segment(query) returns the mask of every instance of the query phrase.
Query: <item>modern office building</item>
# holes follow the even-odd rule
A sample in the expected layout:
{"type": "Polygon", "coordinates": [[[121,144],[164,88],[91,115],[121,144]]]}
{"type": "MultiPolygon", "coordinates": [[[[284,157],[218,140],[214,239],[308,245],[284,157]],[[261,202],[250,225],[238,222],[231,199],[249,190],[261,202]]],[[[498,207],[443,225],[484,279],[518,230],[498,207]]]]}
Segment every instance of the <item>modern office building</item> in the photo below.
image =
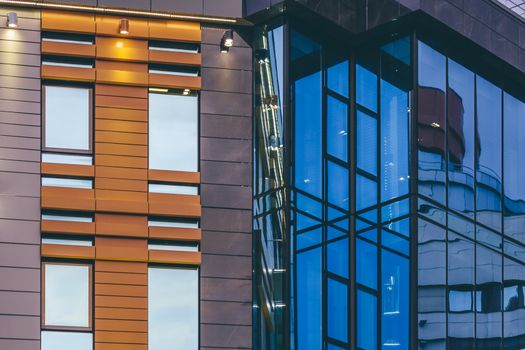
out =
{"type": "Polygon", "coordinates": [[[525,1],[517,0],[0,0],[0,350],[215,350],[238,349],[277,350],[525,350],[525,1]]]}

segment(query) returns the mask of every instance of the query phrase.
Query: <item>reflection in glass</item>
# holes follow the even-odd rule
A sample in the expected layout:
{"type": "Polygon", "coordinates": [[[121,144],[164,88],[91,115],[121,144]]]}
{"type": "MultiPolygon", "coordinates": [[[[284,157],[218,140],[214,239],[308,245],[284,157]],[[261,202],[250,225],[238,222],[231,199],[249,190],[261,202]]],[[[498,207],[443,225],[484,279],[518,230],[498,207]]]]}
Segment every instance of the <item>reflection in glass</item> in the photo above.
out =
{"type": "Polygon", "coordinates": [[[357,158],[357,167],[373,175],[377,175],[377,120],[372,116],[360,111],[357,111],[357,144],[356,148],[357,158]]]}
{"type": "Polygon", "coordinates": [[[347,287],[345,284],[329,278],[327,281],[327,312],[328,326],[327,333],[329,337],[344,342],[348,342],[348,307],[347,302],[348,298],[347,293],[347,287]]]}
{"type": "Polygon", "coordinates": [[[44,301],[45,305],[44,322],[45,326],[89,327],[90,327],[89,306],[90,306],[89,295],[90,295],[89,276],[90,270],[88,265],[70,265],[45,263],[44,268],[45,279],[44,288],[44,301]]]}
{"type": "Polygon", "coordinates": [[[43,87],[45,96],[45,123],[44,132],[45,148],[56,149],[67,149],[83,151],[88,151],[90,148],[90,113],[91,107],[90,92],[89,88],[57,86],[47,85],[43,87]]]}
{"type": "Polygon", "coordinates": [[[198,349],[199,339],[199,298],[198,279],[199,275],[197,269],[156,268],[150,267],[148,271],[148,350],[162,350],[183,349],[194,350],[198,349]]]}
{"type": "Polygon", "coordinates": [[[348,159],[348,149],[347,147],[349,130],[348,129],[348,108],[346,104],[335,98],[328,95],[327,100],[327,152],[332,155],[346,162],[348,159]]]}
{"type": "Polygon", "coordinates": [[[327,69],[327,87],[332,90],[345,97],[348,97],[349,88],[348,79],[349,70],[348,69],[348,61],[344,61],[337,64],[333,65],[327,69]]]}
{"type": "Polygon", "coordinates": [[[41,350],[69,350],[73,349],[78,350],[93,350],[93,333],[71,332],[47,331],[41,331],[41,350]]]}
{"type": "Polygon", "coordinates": [[[349,208],[349,197],[348,182],[349,174],[348,169],[337,164],[333,162],[328,162],[327,166],[328,176],[328,201],[333,204],[343,209],[348,210],[349,208]]]}
{"type": "Polygon", "coordinates": [[[366,350],[377,350],[377,298],[375,296],[363,291],[359,290],[357,292],[357,345],[359,349],[366,350]]]}
{"type": "Polygon", "coordinates": [[[356,239],[356,281],[361,284],[372,289],[377,289],[377,247],[372,244],[360,239],[356,239]]]}
{"type": "Polygon", "coordinates": [[[198,171],[198,97],[167,94],[149,93],[149,169],[185,171],[198,171]]]}
{"type": "Polygon", "coordinates": [[[504,258],[504,275],[505,283],[503,308],[504,306],[504,349],[507,350],[521,348],[525,347],[525,266],[516,261],[504,258]]]}
{"type": "Polygon", "coordinates": [[[373,112],[377,112],[377,75],[368,69],[358,64],[356,67],[356,101],[361,105],[367,108],[373,112]]]}
{"type": "Polygon", "coordinates": [[[329,243],[327,247],[327,268],[329,272],[333,273],[345,278],[348,278],[348,239],[345,238],[329,243]]]}

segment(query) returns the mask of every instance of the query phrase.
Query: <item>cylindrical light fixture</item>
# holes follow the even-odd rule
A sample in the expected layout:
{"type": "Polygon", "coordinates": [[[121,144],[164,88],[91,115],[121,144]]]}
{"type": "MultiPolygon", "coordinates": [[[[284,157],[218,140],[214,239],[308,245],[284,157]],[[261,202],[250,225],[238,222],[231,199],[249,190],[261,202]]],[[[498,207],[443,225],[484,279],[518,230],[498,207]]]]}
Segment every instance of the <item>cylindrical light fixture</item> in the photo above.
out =
{"type": "Polygon", "coordinates": [[[11,28],[15,28],[18,27],[18,22],[17,13],[15,12],[11,12],[7,14],[7,26],[11,28]]]}
{"type": "Polygon", "coordinates": [[[220,46],[221,53],[226,53],[230,50],[228,49],[233,46],[233,31],[231,30],[226,30],[223,35],[221,39],[220,46]]]}
{"type": "Polygon", "coordinates": [[[128,19],[120,19],[119,29],[119,33],[122,34],[126,35],[129,34],[129,23],[128,19]]]}

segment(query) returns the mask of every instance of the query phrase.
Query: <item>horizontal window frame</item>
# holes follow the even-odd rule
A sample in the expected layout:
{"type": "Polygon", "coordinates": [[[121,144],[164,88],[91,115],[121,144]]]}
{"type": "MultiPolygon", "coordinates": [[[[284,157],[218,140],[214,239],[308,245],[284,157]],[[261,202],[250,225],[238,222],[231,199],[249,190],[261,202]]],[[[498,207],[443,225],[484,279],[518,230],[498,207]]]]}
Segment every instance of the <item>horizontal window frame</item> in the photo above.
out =
{"type": "Polygon", "coordinates": [[[66,177],[52,176],[42,175],[41,178],[41,186],[44,187],[53,187],[64,188],[87,189],[93,189],[94,184],[94,180],[90,178],[80,178],[66,177]],[[50,184],[48,183],[44,184],[44,179],[53,180],[55,179],[60,180],[71,181],[72,183],[77,182],[79,182],[79,186],[71,186],[56,184],[50,184]],[[89,182],[89,186],[84,186],[80,185],[80,182],[85,182],[87,181],[89,182]]]}

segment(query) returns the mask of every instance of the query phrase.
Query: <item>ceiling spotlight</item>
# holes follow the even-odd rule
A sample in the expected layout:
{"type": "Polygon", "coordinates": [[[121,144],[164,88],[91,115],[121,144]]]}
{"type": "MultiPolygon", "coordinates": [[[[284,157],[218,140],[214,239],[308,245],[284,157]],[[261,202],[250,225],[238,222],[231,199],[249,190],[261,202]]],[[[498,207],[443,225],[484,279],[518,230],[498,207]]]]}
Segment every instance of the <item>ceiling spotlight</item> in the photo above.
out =
{"type": "Polygon", "coordinates": [[[230,50],[228,49],[233,46],[233,31],[231,30],[226,30],[223,35],[220,43],[221,53],[226,53],[230,50]]]}
{"type": "Polygon", "coordinates": [[[119,33],[125,35],[129,34],[129,23],[128,19],[120,19],[119,29],[119,33]]]}
{"type": "Polygon", "coordinates": [[[7,26],[11,28],[15,28],[18,27],[18,22],[17,13],[15,12],[11,12],[7,14],[7,26]]]}

